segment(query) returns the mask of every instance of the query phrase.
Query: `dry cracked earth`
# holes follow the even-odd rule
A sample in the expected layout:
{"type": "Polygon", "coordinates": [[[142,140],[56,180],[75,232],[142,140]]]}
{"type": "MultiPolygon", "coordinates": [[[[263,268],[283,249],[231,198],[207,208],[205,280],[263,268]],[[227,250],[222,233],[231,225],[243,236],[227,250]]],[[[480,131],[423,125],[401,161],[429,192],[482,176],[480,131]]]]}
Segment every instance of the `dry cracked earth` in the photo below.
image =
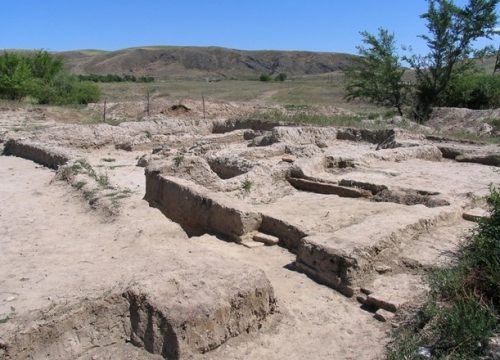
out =
{"type": "Polygon", "coordinates": [[[407,133],[398,129],[375,130],[291,125],[245,118],[208,120],[160,115],[114,126],[60,124],[36,110],[8,109],[0,110],[0,133],[4,156],[0,156],[0,359],[382,359],[391,329],[397,327],[406,312],[423,299],[427,290],[423,276],[429,268],[453,262],[458,243],[473,229],[477,218],[484,215],[490,184],[500,184],[500,147],[481,145],[407,133]]]}

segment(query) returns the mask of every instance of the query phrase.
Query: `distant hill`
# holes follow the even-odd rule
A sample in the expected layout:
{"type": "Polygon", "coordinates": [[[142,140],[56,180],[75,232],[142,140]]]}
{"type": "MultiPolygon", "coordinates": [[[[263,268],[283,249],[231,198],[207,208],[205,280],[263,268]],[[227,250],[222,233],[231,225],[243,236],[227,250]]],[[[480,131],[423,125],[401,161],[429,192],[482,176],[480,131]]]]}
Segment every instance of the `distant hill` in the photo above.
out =
{"type": "Polygon", "coordinates": [[[124,49],[116,51],[78,50],[58,53],[65,59],[68,69],[75,74],[114,74],[149,75],[160,78],[211,78],[215,79],[232,78],[242,79],[249,78],[257,78],[261,73],[276,74],[283,72],[290,76],[329,73],[344,68],[352,62],[354,55],[337,53],[294,51],[248,51],[229,49],[217,47],[180,47],[156,46],[124,49]]]}

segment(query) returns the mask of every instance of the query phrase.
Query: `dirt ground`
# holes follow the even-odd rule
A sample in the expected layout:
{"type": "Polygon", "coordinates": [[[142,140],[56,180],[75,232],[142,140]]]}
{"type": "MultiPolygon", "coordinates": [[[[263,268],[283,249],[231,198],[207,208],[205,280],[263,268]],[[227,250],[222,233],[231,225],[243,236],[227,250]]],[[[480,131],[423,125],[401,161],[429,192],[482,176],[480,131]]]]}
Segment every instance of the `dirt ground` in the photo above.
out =
{"type": "Polygon", "coordinates": [[[7,156],[0,156],[0,254],[0,358],[13,359],[134,359],[175,358],[216,359],[380,359],[402,312],[420,301],[427,291],[422,277],[429,267],[450,263],[461,239],[476,225],[461,218],[473,208],[486,208],[483,200],[491,183],[500,184],[500,176],[495,165],[498,147],[429,140],[412,134],[308,127],[292,127],[228,120],[179,119],[171,115],[113,127],[109,125],[68,125],[37,113],[8,110],[0,111],[0,132],[7,156]],[[254,239],[265,237],[275,246],[265,246],[254,239]]]}
{"type": "MultiPolygon", "coordinates": [[[[188,239],[178,225],[165,218],[156,210],[149,208],[140,197],[144,191],[143,170],[132,165],[117,168],[111,178],[127,179],[126,184],[135,190],[130,211],[120,222],[105,223],[70,189],[62,183],[53,181],[54,172],[26,160],[13,157],[0,157],[2,182],[0,220],[5,233],[2,237],[1,288],[1,314],[14,320],[25,313],[36,318],[37,313],[61,303],[69,303],[78,298],[98,296],[104,291],[121,287],[133,281],[134,276],[129,274],[144,272],[148,275],[157,270],[150,259],[153,252],[169,251],[180,242],[188,243],[201,252],[193,261],[202,261],[207,252],[212,252],[222,259],[228,258],[263,269],[270,280],[280,301],[280,308],[283,314],[279,324],[271,324],[262,333],[247,335],[245,339],[236,339],[207,354],[207,358],[222,359],[305,358],[313,348],[318,358],[372,359],[374,354],[381,354],[386,336],[384,326],[372,319],[371,314],[359,310],[359,304],[324,286],[320,286],[303,274],[287,270],[285,266],[293,262],[293,255],[280,247],[249,249],[208,236],[188,239]],[[147,226],[139,217],[141,212],[149,215],[147,226]],[[358,343],[359,337],[364,338],[362,346],[358,343]],[[157,230],[150,228],[155,221],[157,230]]],[[[106,151],[105,156],[116,155],[106,151]]]]}

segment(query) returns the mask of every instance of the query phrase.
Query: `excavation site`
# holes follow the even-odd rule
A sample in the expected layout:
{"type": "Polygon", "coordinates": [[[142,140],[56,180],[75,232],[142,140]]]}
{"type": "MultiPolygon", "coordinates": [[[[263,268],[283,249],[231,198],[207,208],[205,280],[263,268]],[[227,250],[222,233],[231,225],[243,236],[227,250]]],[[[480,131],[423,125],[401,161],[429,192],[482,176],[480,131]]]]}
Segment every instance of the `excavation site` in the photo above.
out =
{"type": "Polygon", "coordinates": [[[336,1],[106,1],[20,0],[2,2],[0,28],[0,360],[500,360],[500,0],[336,1]]]}
{"type": "MultiPolygon", "coordinates": [[[[459,245],[488,213],[487,197],[491,186],[500,184],[500,146],[434,135],[396,124],[376,127],[324,126],[290,122],[239,112],[235,104],[206,103],[220,113],[206,118],[199,102],[188,104],[187,111],[164,107],[169,111],[118,123],[80,124],[54,117],[46,108],[0,108],[1,183],[0,206],[0,359],[382,359],[391,334],[424,299],[429,289],[424,277],[431,268],[454,263],[459,245]]],[[[120,114],[120,103],[112,113],[120,114]]]]}

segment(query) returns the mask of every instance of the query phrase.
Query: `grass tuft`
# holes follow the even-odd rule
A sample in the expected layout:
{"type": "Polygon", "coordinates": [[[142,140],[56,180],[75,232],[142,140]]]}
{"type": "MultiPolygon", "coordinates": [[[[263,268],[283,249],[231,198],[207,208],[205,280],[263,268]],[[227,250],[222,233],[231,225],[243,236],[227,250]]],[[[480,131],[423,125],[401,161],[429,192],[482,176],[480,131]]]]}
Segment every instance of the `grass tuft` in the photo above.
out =
{"type": "Polygon", "coordinates": [[[96,179],[97,183],[101,186],[104,187],[108,187],[109,185],[109,178],[107,174],[101,174],[96,177],[96,179]]]}
{"type": "Polygon", "coordinates": [[[429,274],[430,293],[427,302],[411,322],[394,333],[394,339],[388,350],[387,360],[402,360],[421,359],[418,351],[421,346],[430,349],[433,359],[479,359],[484,357],[489,339],[500,330],[500,192],[492,187],[488,201],[491,206],[491,217],[481,221],[478,228],[461,247],[456,265],[452,267],[435,269],[429,274]]]}
{"type": "Polygon", "coordinates": [[[180,166],[182,163],[184,159],[184,155],[180,154],[178,155],[176,155],[173,159],[174,165],[176,168],[180,167],[180,166]]]}
{"type": "Polygon", "coordinates": [[[79,190],[83,188],[84,185],[85,187],[86,183],[85,181],[78,181],[78,182],[74,184],[74,187],[79,190]]]}
{"type": "Polygon", "coordinates": [[[246,194],[250,193],[251,190],[253,186],[253,182],[251,180],[247,179],[245,179],[242,184],[242,188],[243,190],[246,194]]]}
{"type": "MultiPolygon", "coordinates": [[[[82,173],[87,175],[92,178],[102,187],[109,187],[110,185],[109,178],[107,173],[103,174],[97,174],[93,167],[84,159],[81,159],[74,162],[73,164],[65,166],[59,168],[58,173],[58,178],[62,180],[71,181],[78,174],[82,173]]],[[[77,189],[81,189],[85,185],[85,181],[79,181],[74,185],[77,189]]]]}

